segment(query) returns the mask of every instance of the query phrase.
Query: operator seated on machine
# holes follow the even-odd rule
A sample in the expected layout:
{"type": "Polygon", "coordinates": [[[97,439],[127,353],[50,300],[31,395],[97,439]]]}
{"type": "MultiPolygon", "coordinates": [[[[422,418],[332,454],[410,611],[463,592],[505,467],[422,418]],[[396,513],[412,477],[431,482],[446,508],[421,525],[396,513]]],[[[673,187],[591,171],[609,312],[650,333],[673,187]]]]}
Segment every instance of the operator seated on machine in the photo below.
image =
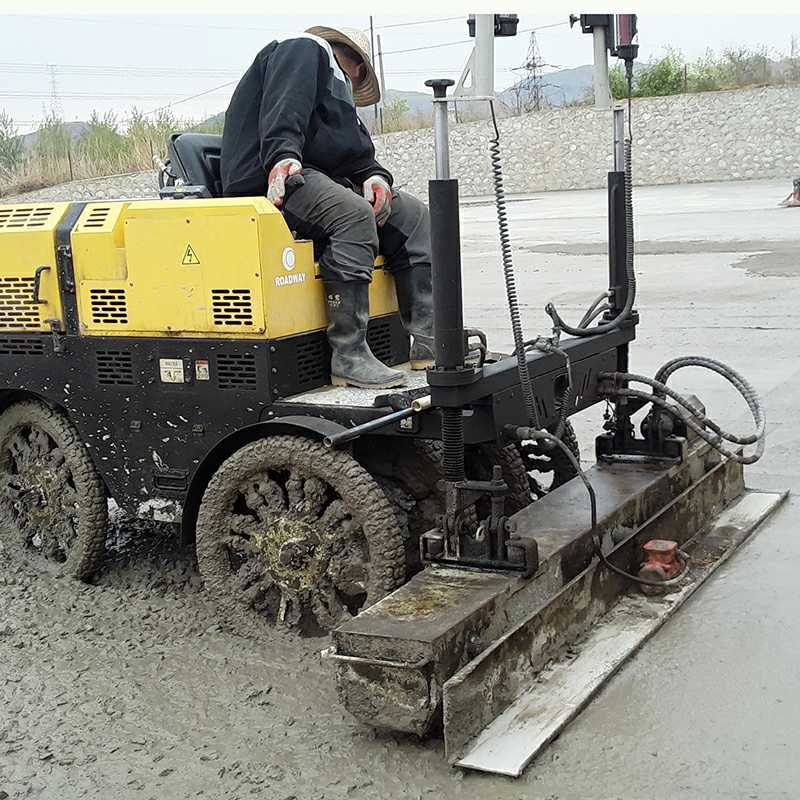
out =
{"type": "Polygon", "coordinates": [[[369,306],[368,290],[375,258],[381,254],[394,278],[402,323],[412,337],[411,368],[424,369],[434,363],[429,210],[421,201],[392,187],[394,177],[376,161],[373,142],[355,110],[379,102],[379,84],[367,53],[367,37],[357,29],[316,26],[297,36],[271,42],[259,54],[238,84],[226,113],[220,164],[224,196],[264,195],[283,211],[287,223],[299,238],[314,239],[321,248],[319,264],[324,283],[329,322],[327,333],[332,352],[332,383],[368,388],[385,388],[405,385],[405,373],[387,367],[373,355],[366,341],[369,306]],[[287,192],[287,180],[302,174],[303,184],[287,192]]]}

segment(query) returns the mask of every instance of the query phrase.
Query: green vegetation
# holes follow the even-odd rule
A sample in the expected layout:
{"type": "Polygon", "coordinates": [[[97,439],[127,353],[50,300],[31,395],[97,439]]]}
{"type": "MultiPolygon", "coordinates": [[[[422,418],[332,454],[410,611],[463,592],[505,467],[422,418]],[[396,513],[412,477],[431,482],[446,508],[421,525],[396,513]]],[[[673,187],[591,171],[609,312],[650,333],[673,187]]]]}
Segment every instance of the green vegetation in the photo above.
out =
{"type": "Polygon", "coordinates": [[[18,170],[24,159],[24,149],[13,121],[5,112],[0,111],[0,180],[18,170]]]}
{"type": "MultiPolygon", "coordinates": [[[[632,85],[633,97],[647,97],[742,88],[752,86],[781,85],[800,81],[800,50],[797,39],[793,36],[790,55],[772,60],[766,47],[726,49],[719,57],[709,49],[704,56],[693,61],[687,61],[679,51],[669,48],[664,56],[645,63],[635,70],[632,85]]],[[[616,99],[627,97],[627,85],[622,66],[617,64],[610,72],[611,91],[616,99]]]]}
{"type": "Polygon", "coordinates": [[[77,137],[63,119],[53,113],[47,113],[36,133],[32,146],[26,148],[10,115],[0,110],[0,196],[31,190],[70,180],[153,169],[154,156],[164,157],[166,139],[173,133],[188,130],[216,133],[222,132],[222,118],[200,124],[176,116],[166,108],[151,116],[134,108],[125,121],[119,121],[115,114],[108,112],[102,115],[95,111],[77,137]]]}

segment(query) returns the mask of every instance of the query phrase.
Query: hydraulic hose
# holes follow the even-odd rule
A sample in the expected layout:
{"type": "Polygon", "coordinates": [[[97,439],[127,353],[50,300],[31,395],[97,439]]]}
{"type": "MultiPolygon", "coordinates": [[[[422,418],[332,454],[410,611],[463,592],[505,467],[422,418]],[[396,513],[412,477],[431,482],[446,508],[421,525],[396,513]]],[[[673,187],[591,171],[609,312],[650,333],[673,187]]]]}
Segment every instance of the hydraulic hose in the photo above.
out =
{"type": "Polygon", "coordinates": [[[689,356],[672,359],[659,369],[654,379],[633,373],[601,373],[600,379],[612,379],[622,385],[613,389],[609,394],[641,399],[665,409],[670,413],[679,415],[686,425],[727,458],[743,464],[752,464],[760,459],[765,449],[766,431],[766,414],[758,393],[740,373],[722,362],[706,357],[689,356]],[[682,395],[666,385],[666,380],[677,370],[690,366],[700,367],[711,370],[728,380],[745,400],[752,415],[756,426],[754,433],[742,436],[727,431],[709,418],[682,395]],[[723,440],[740,445],[756,444],[756,450],[752,454],[745,456],[725,446],[723,440]],[[629,388],[629,382],[642,383],[654,389],[652,394],[629,388]],[[666,396],[678,403],[677,408],[666,402],[666,396]],[[709,434],[706,428],[714,432],[709,434]]]}
{"type": "Polygon", "coordinates": [[[495,136],[490,139],[491,166],[502,258],[504,278],[518,369],[524,403],[529,423],[534,425],[538,430],[542,427],[534,395],[528,367],[518,300],[506,206],[500,150],[500,134],[495,115],[494,100],[489,101],[495,136]]]}
{"type": "Polygon", "coordinates": [[[624,144],[624,173],[625,241],[626,247],[625,266],[626,270],[627,290],[625,305],[618,315],[613,319],[590,328],[588,326],[595,317],[596,303],[587,311],[578,326],[571,326],[562,319],[553,303],[548,303],[545,308],[546,313],[552,318],[555,328],[577,337],[586,337],[606,333],[619,328],[630,316],[635,302],[636,288],[636,278],[634,264],[634,235],[632,189],[632,123],[631,119],[632,75],[631,65],[626,61],[628,97],[628,135],[624,144]]]}
{"type": "Polygon", "coordinates": [[[586,337],[606,333],[619,328],[622,323],[629,318],[635,302],[636,290],[636,279],[634,265],[633,206],[632,199],[632,145],[630,135],[625,142],[624,168],[625,172],[625,231],[626,249],[625,264],[626,268],[627,290],[625,305],[618,315],[613,319],[590,328],[589,324],[595,317],[596,306],[591,306],[578,326],[571,326],[562,319],[553,303],[548,303],[545,308],[546,313],[550,316],[556,328],[576,337],[586,337]]]}

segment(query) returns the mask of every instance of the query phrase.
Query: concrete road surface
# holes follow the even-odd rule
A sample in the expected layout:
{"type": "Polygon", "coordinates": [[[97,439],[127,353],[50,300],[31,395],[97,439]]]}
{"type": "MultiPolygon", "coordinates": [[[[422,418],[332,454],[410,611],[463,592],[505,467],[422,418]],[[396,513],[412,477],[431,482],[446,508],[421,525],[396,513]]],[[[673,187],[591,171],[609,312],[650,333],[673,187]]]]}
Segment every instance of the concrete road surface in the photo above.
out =
{"type": "MultiPolygon", "coordinates": [[[[310,800],[317,798],[557,799],[790,798],[800,797],[800,504],[792,499],[642,650],[518,781],[455,772],[443,763],[441,743],[372,733],[338,707],[329,667],[317,658],[324,640],[296,642],[277,633],[262,641],[242,640],[219,630],[188,553],[159,533],[147,534],[148,548],[89,587],[37,575],[9,553],[0,553],[0,798],[251,798],[310,800]]],[[[679,354],[707,354],[729,362],[752,380],[766,400],[769,422],[767,456],[746,473],[749,486],[767,489],[800,489],[796,452],[800,436],[800,209],[776,208],[790,182],[780,181],[644,188],[636,190],[640,329],[630,362],[635,371],[651,374],[666,360],[679,354]]],[[[606,283],[604,192],[547,193],[512,199],[509,207],[526,334],[549,333],[543,306],[550,299],[573,322],[606,283]]],[[[486,330],[495,349],[510,346],[493,206],[471,200],[462,210],[467,322],[486,330]]],[[[702,397],[712,415],[728,427],[749,428],[745,406],[720,378],[690,369],[675,384],[702,397]]],[[[575,420],[586,460],[590,459],[601,408],[575,420]]]]}

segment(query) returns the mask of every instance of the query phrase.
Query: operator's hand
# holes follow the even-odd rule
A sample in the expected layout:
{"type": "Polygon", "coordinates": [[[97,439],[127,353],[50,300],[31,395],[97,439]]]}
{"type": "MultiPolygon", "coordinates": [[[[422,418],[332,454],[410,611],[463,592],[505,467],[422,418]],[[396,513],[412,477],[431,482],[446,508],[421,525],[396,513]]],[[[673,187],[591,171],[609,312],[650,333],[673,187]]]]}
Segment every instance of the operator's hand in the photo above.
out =
{"type": "Polygon", "coordinates": [[[285,158],[278,161],[269,172],[267,198],[277,207],[281,206],[284,200],[286,188],[286,182],[289,177],[301,173],[303,168],[301,163],[296,158],[285,158]]]}
{"type": "Polygon", "coordinates": [[[378,227],[382,227],[391,214],[391,207],[392,197],[391,188],[385,179],[379,175],[374,175],[366,179],[363,185],[363,197],[372,205],[378,227]]]}

